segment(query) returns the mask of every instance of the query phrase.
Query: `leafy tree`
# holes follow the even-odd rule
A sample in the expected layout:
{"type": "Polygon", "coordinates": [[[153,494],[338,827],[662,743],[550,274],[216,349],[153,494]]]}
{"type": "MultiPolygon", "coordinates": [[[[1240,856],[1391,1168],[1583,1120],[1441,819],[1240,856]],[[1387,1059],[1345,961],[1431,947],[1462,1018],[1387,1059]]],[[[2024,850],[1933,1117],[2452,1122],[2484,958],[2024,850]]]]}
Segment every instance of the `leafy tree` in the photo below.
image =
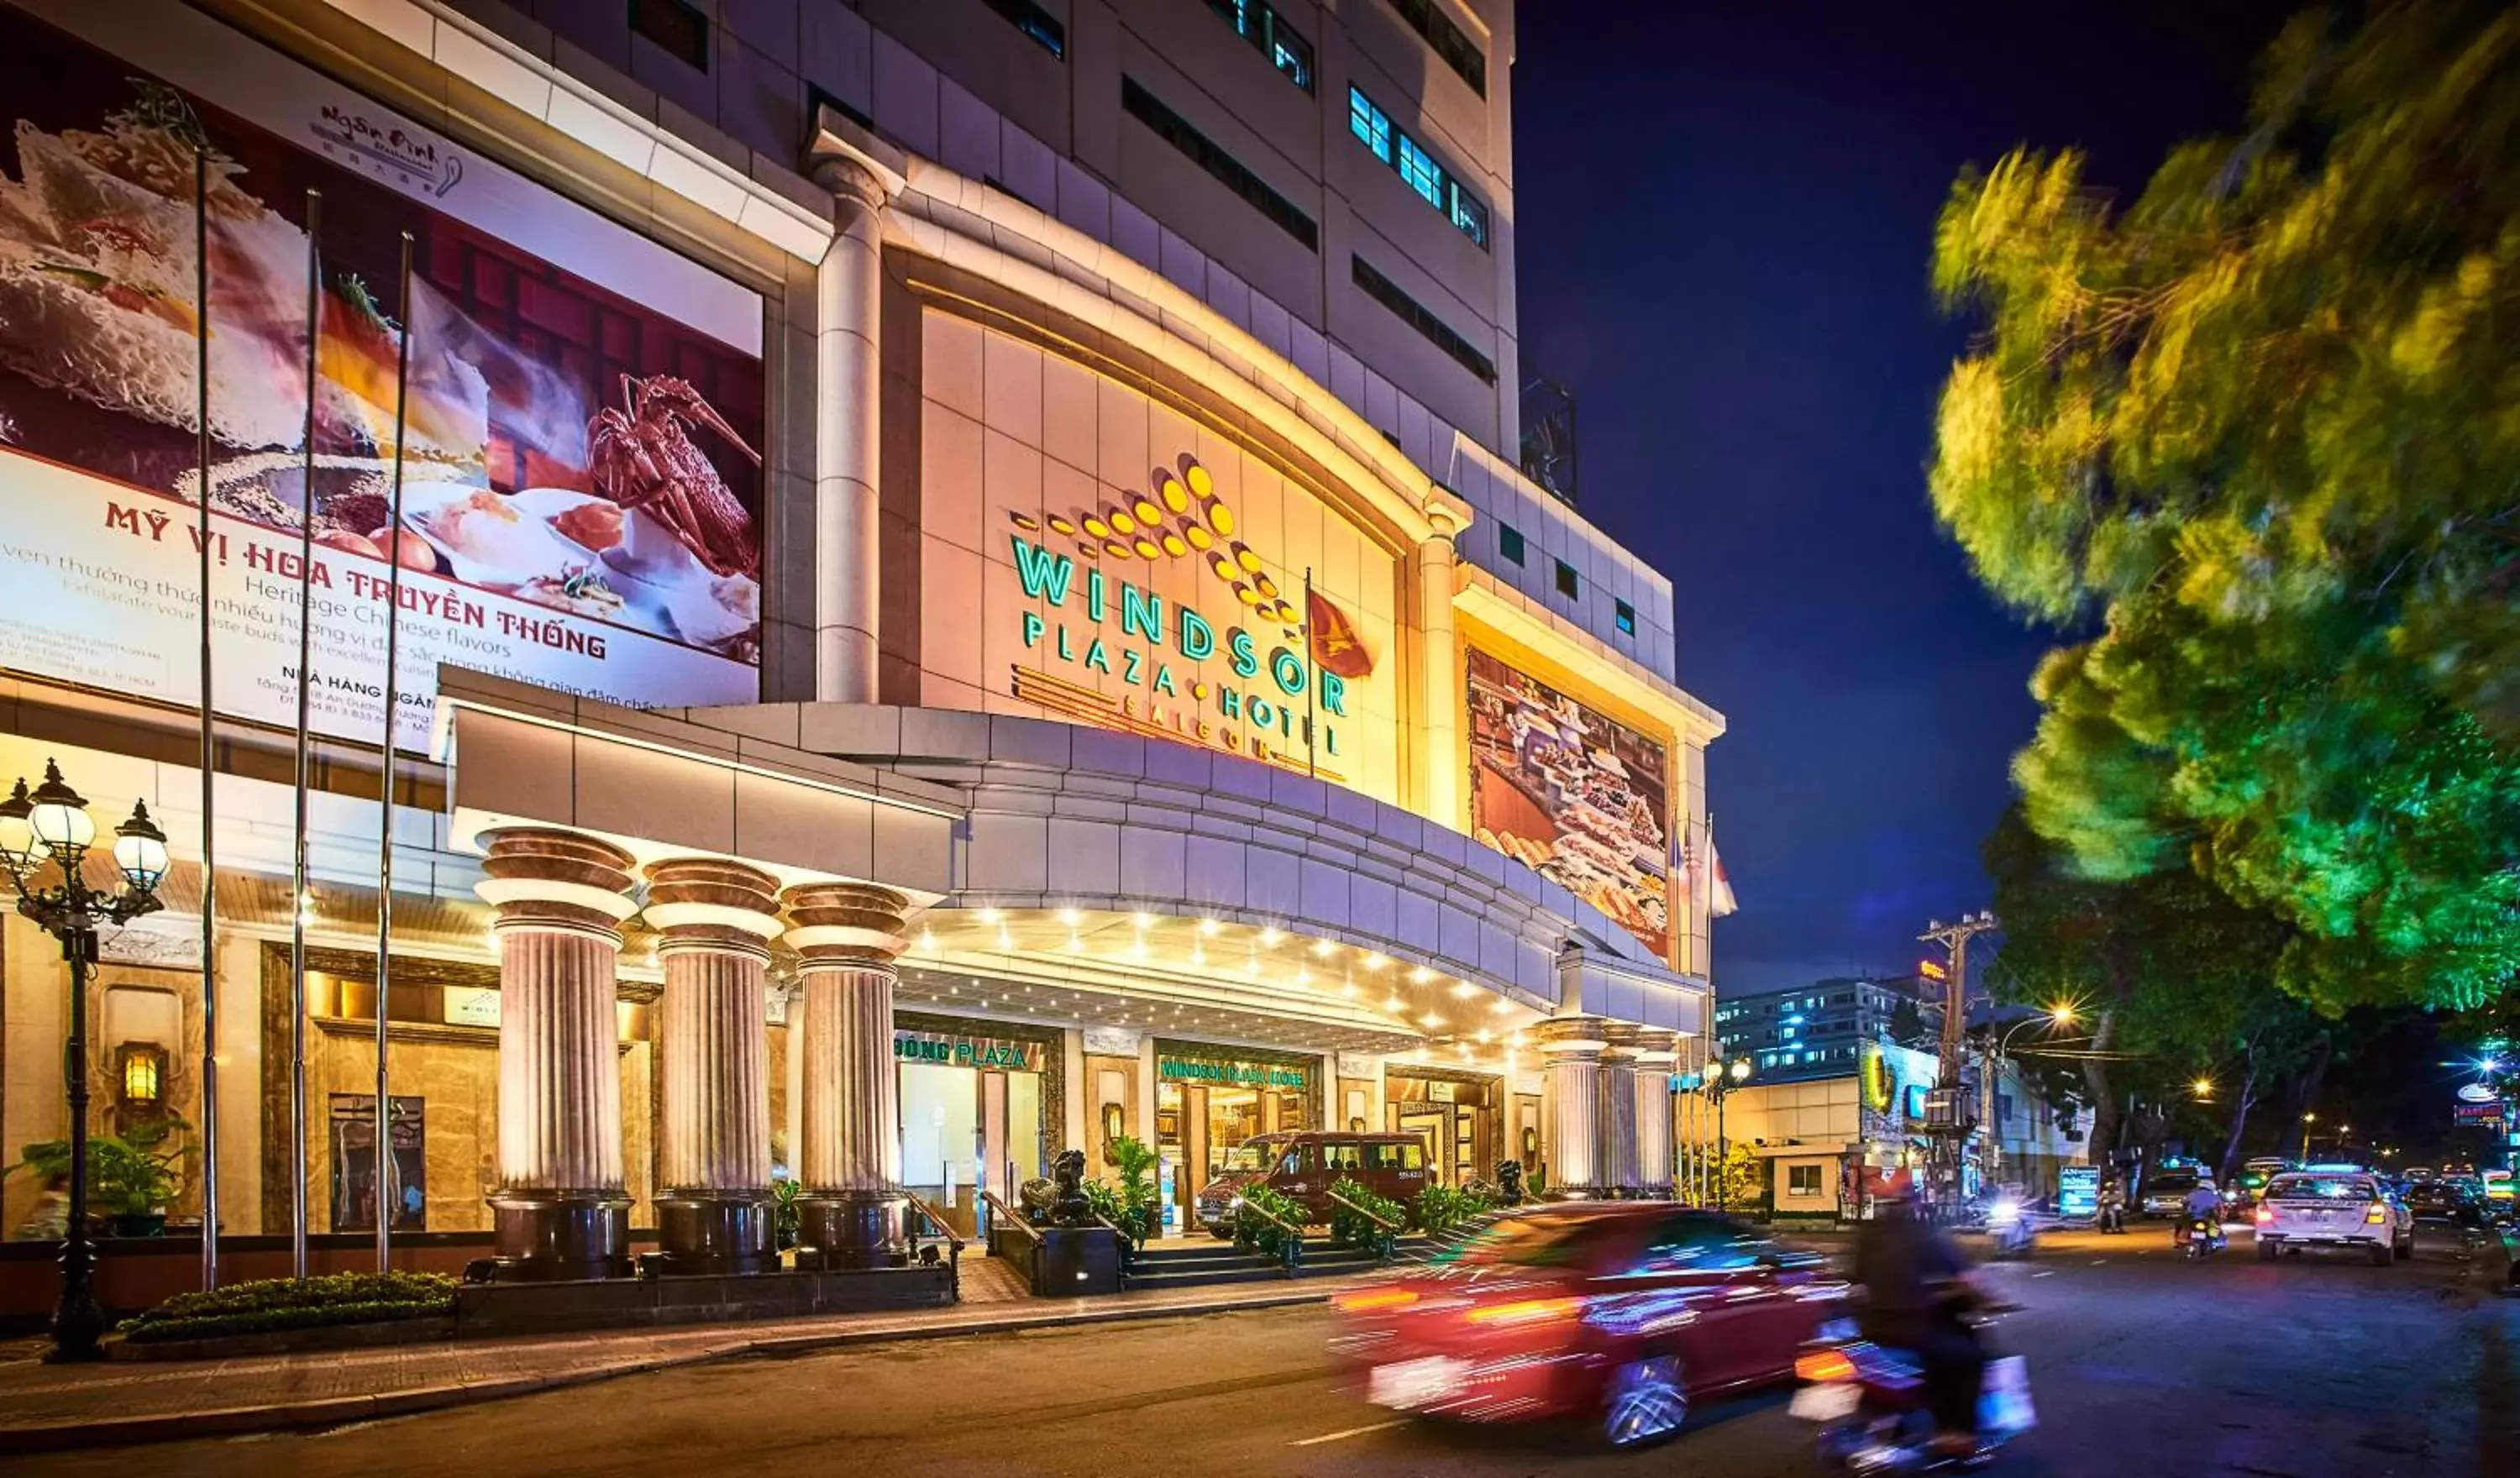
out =
{"type": "Polygon", "coordinates": [[[2020,151],[1958,181],[1938,225],[1934,283],[1949,304],[1982,311],[1987,330],[1945,385],[1930,490],[1937,513],[1998,597],[2081,638],[2045,660],[2033,684],[2045,714],[2014,768],[2029,821],[2089,881],[2214,892],[2286,928],[2271,978],[2327,1008],[2404,1000],[2471,1009],[2502,991],[2520,959],[2520,9],[2452,0],[2379,6],[2350,30],[2319,12],[2290,24],[2266,56],[2244,137],[2183,144],[2124,210],[2086,187],[2079,154],[2020,151]]]}

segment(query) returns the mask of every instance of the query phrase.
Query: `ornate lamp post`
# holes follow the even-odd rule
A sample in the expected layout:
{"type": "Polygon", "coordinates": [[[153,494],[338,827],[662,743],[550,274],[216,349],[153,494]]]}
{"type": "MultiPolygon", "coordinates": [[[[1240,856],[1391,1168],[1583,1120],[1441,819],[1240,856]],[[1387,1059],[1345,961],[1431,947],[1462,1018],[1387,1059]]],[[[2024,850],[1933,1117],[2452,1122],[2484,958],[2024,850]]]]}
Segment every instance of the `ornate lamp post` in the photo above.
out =
{"type": "Polygon", "coordinates": [[[48,761],[43,782],[30,793],[22,777],[0,810],[0,867],[18,895],[17,911],[58,938],[72,977],[67,1065],[69,1129],[69,1205],[61,1261],[62,1285],[51,1327],[54,1348],[47,1359],[66,1362],[98,1359],[106,1321],[93,1287],[94,1250],[88,1231],[88,1054],[86,1039],[87,972],[98,958],[100,924],[119,924],[162,907],[155,893],[169,866],[164,836],[139,802],[117,832],[112,854],[124,885],[112,895],[92,889],[81,873],[97,831],[83,799],[64,782],[56,764],[48,761]],[[59,870],[59,881],[44,887],[37,882],[47,865],[59,870]]]}

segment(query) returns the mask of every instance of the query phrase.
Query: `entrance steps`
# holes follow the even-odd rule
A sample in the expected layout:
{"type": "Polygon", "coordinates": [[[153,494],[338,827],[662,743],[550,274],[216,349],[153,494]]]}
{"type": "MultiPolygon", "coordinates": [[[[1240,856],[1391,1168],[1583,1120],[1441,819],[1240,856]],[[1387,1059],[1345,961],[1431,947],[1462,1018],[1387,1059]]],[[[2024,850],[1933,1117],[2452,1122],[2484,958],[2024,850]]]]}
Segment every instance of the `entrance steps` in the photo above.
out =
{"type": "MultiPolygon", "coordinates": [[[[1148,1247],[1136,1257],[1123,1280],[1129,1289],[1205,1286],[1282,1279],[1288,1276],[1280,1261],[1221,1240],[1205,1246],[1174,1244],[1148,1247]]],[[[1370,1272],[1379,1265],[1371,1253],[1339,1245],[1326,1238],[1306,1238],[1294,1277],[1350,1276],[1370,1272]]],[[[1428,1239],[1412,1235],[1398,1239],[1394,1262],[1416,1261],[1428,1239]]]]}

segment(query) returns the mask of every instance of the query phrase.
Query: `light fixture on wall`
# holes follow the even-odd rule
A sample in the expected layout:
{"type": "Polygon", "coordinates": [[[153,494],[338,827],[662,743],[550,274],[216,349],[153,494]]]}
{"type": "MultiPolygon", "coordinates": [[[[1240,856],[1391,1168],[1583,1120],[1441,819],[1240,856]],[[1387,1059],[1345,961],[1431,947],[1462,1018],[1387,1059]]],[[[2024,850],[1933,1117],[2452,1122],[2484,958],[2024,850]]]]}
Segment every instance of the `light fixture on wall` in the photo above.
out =
{"type": "Polygon", "coordinates": [[[123,1043],[116,1051],[116,1077],[120,1085],[119,1099],[121,1108],[129,1113],[153,1116],[163,1107],[162,1091],[168,1053],[157,1043],[123,1043]]]}

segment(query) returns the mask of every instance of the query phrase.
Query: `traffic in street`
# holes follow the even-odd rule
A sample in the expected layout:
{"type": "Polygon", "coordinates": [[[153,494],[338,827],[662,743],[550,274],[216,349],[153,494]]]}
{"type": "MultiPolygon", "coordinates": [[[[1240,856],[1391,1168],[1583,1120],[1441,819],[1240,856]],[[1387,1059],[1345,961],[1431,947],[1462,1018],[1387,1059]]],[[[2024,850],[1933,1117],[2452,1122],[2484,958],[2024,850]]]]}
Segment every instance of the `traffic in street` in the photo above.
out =
{"type": "MultiPolygon", "coordinates": [[[[1814,1423],[1795,1418],[1784,1387],[1697,1407],[1672,1443],[1623,1454],[1565,1424],[1475,1425],[1409,1417],[1375,1406],[1330,1353],[1345,1318],[1315,1306],[1003,1336],[875,1345],[782,1361],[743,1360],[326,1432],[51,1456],[13,1464],[23,1474],[127,1474],[137,1456],[158,1471],[187,1474],[475,1474],[489,1467],[544,1473],[671,1473],[825,1467],[925,1475],[1034,1474],[1094,1478],[1119,1471],[1328,1475],[1376,1474],[1706,1473],[1757,1478],[1819,1472],[1814,1423]]],[[[1999,1455],[1995,1471],[2050,1475],[2251,1474],[2302,1478],[2475,1478],[2498,1471],[2520,1435],[2520,1300],[2500,1295],[2507,1263],[2498,1242],[2439,1222],[2419,1226],[2412,1258],[2382,1268],[2355,1255],[2258,1260],[2236,1225],[2224,1256],[2188,1260],[2165,1220],[2134,1222],[2124,1236],[2078,1231],[2043,1233],[2030,1257],[1984,1264],[1975,1275],[2020,1311],[1999,1320],[1990,1340],[2026,1361],[2038,1426],[1999,1455]]],[[[1847,1241],[1834,1235],[1812,1245],[1842,1255],[1847,1241]]]]}

